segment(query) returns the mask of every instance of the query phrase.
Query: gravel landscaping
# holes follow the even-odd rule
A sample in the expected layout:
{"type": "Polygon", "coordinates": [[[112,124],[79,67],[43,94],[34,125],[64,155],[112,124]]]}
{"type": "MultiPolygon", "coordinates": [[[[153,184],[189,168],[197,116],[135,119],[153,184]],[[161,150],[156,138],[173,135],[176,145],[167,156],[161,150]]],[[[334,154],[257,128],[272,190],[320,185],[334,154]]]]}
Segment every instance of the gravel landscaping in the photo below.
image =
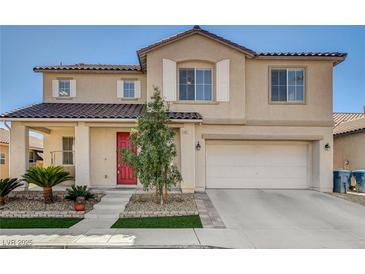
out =
{"type": "MultiPolygon", "coordinates": [[[[45,204],[43,200],[43,193],[40,191],[35,191],[29,192],[24,191],[20,192],[13,192],[8,198],[6,204],[0,207],[0,212],[3,211],[74,211],[74,202],[63,199],[66,192],[60,191],[54,192],[54,203],[50,204],[45,204]]],[[[102,196],[102,193],[96,193],[95,196],[97,198],[87,201],[86,202],[86,212],[90,211],[93,207],[93,205],[99,202],[102,196]]]]}
{"type": "Polygon", "coordinates": [[[194,215],[198,215],[198,210],[194,199],[194,195],[189,193],[173,193],[169,194],[169,199],[167,204],[163,205],[156,203],[156,198],[155,194],[133,194],[130,200],[126,206],[125,211],[121,213],[121,217],[141,217],[164,216],[179,216],[194,215]]]}
{"type": "Polygon", "coordinates": [[[332,195],[346,200],[349,201],[365,206],[365,195],[358,194],[354,194],[348,193],[347,194],[343,193],[329,193],[332,195]]]}

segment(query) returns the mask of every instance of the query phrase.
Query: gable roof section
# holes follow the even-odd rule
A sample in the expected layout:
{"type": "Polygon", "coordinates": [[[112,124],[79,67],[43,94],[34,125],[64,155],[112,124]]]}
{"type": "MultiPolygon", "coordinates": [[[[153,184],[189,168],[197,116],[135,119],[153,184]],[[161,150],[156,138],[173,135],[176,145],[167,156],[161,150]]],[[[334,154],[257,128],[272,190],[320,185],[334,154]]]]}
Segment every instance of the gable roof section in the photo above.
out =
{"type": "Polygon", "coordinates": [[[203,36],[214,40],[220,43],[224,44],[241,52],[252,58],[252,57],[256,56],[256,52],[243,46],[222,37],[212,33],[206,30],[201,29],[199,26],[194,26],[193,28],[188,30],[169,37],[165,39],[159,41],[143,48],[137,51],[138,58],[142,69],[146,69],[146,54],[151,51],[161,47],[177,41],[188,37],[193,35],[198,34],[203,36]]]}
{"type": "MultiPolygon", "coordinates": [[[[93,119],[110,119],[111,121],[114,119],[136,119],[145,113],[146,105],[144,104],[117,104],[95,103],[41,103],[0,115],[0,118],[12,120],[13,119],[71,119],[69,120],[78,119],[82,120],[93,119]]],[[[202,116],[196,112],[169,112],[168,115],[169,119],[174,120],[191,120],[202,121],[202,116]]]]}
{"type": "Polygon", "coordinates": [[[334,126],[335,128],[342,123],[345,122],[356,120],[361,118],[365,118],[365,113],[348,113],[340,112],[337,112],[333,113],[333,119],[335,124],[334,126]]]}

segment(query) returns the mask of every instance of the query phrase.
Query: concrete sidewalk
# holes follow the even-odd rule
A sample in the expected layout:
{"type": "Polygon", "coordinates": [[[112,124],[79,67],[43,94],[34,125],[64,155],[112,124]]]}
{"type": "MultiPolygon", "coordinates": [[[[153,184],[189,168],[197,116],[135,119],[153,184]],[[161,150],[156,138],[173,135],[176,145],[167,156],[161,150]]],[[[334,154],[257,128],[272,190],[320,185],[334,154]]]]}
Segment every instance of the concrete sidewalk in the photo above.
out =
{"type": "Polygon", "coordinates": [[[83,248],[93,247],[106,248],[146,247],[191,248],[205,248],[209,247],[216,248],[254,248],[249,242],[240,235],[233,231],[225,229],[91,229],[84,234],[79,234],[75,233],[69,229],[2,229],[0,239],[0,248],[83,248]]]}

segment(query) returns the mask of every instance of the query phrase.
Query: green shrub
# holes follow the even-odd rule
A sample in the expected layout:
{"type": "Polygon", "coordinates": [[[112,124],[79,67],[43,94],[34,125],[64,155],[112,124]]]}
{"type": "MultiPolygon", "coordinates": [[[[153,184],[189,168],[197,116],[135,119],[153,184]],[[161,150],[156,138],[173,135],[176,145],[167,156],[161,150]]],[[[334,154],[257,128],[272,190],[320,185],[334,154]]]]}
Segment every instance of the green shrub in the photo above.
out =
{"type": "Polygon", "coordinates": [[[72,186],[71,189],[66,189],[67,193],[65,197],[65,199],[75,201],[77,197],[84,197],[86,201],[95,197],[95,195],[89,191],[91,190],[86,186],[72,186]]]}
{"type": "Polygon", "coordinates": [[[5,197],[13,190],[18,187],[22,185],[22,183],[17,180],[19,179],[15,178],[6,178],[4,179],[0,179],[0,205],[4,205],[5,203],[5,197]]]}
{"type": "Polygon", "coordinates": [[[43,191],[45,203],[53,203],[53,198],[52,187],[66,181],[73,179],[68,172],[64,171],[63,166],[49,166],[45,168],[43,167],[34,167],[29,169],[23,176],[23,180],[30,184],[34,184],[38,186],[43,188],[43,191]]]}

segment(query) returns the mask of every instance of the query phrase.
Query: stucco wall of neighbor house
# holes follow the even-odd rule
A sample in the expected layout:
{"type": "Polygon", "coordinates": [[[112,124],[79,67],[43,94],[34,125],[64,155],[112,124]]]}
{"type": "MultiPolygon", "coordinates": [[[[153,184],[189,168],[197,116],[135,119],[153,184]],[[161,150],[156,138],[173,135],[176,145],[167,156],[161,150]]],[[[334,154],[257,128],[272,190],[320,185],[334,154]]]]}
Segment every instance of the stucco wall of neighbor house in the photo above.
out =
{"type": "Polygon", "coordinates": [[[195,168],[196,172],[195,179],[195,190],[204,190],[206,185],[206,144],[207,140],[225,140],[228,142],[231,140],[269,140],[273,142],[278,140],[295,141],[309,141],[311,151],[309,153],[311,160],[311,169],[309,173],[311,183],[310,187],[317,190],[331,192],[333,183],[332,179],[333,161],[333,150],[326,151],[324,147],[327,142],[333,148],[332,127],[306,127],[272,126],[238,126],[202,125],[195,128],[195,143],[199,142],[201,149],[195,152],[195,168]]]}
{"type": "Polygon", "coordinates": [[[331,62],[327,61],[299,61],[271,60],[253,60],[247,59],[246,64],[246,115],[248,124],[271,125],[269,124],[294,125],[332,126],[333,122],[332,113],[332,72],[333,66],[331,62]],[[305,68],[305,104],[274,104],[270,103],[270,69],[276,67],[284,67],[305,68]]]}
{"type": "Polygon", "coordinates": [[[365,132],[360,133],[351,134],[334,137],[334,169],[344,169],[344,165],[345,161],[349,161],[349,168],[353,170],[356,169],[365,169],[365,132]]]}
{"type": "Polygon", "coordinates": [[[141,73],[68,73],[46,72],[43,75],[43,98],[44,102],[81,103],[142,103],[146,102],[146,75],[141,73]],[[117,97],[117,80],[141,80],[141,98],[137,99],[123,99],[117,97]],[[52,94],[52,80],[63,79],[72,79],[76,80],[76,97],[72,98],[55,98],[52,94]]]}
{"type": "MultiPolygon", "coordinates": [[[[202,102],[198,103],[194,102],[171,102],[171,111],[195,111],[202,114],[206,122],[212,119],[216,120],[229,119],[233,121],[241,120],[245,118],[245,76],[244,71],[246,59],[244,55],[236,50],[199,35],[194,35],[155,50],[147,54],[147,91],[148,99],[153,93],[153,87],[156,86],[163,90],[163,59],[169,59],[176,62],[178,67],[185,62],[197,63],[200,67],[204,61],[206,63],[211,63],[214,68],[217,62],[226,59],[230,59],[230,102],[202,102]]],[[[216,77],[213,74],[213,79],[216,77]]]]}
{"type": "Polygon", "coordinates": [[[5,157],[5,164],[0,164],[0,179],[6,178],[9,177],[9,145],[7,144],[0,143],[0,153],[4,153],[5,157]]]}

